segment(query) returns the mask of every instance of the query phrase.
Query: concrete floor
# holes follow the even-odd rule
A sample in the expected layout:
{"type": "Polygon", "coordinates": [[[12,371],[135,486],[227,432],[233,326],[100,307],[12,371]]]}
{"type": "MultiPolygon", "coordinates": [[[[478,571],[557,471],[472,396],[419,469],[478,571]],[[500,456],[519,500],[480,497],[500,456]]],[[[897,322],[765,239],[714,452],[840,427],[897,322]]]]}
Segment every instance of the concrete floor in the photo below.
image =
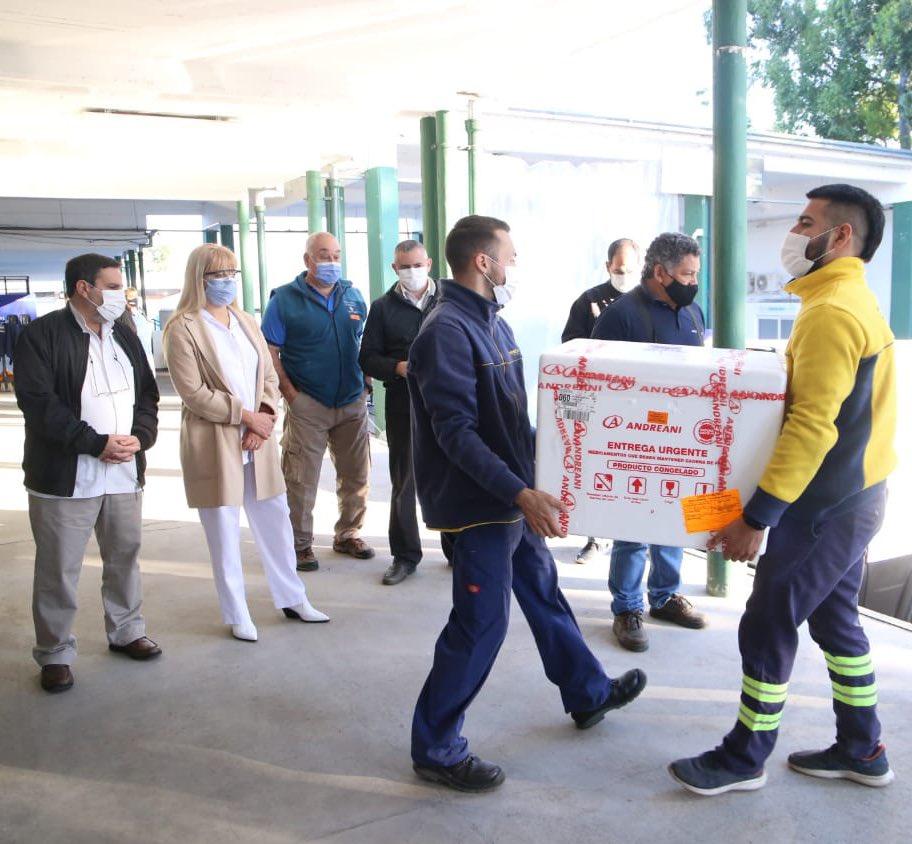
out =
{"type": "Polygon", "coordinates": [[[385,452],[375,444],[374,483],[365,535],[379,548],[377,559],[363,563],[335,556],[327,547],[333,516],[332,475],[327,468],[317,504],[321,571],[305,577],[312,601],[334,618],[329,626],[289,623],[273,610],[248,533],[244,545],[250,606],[261,635],[256,645],[234,641],[220,623],[202,530],[184,501],[177,463],[177,412],[164,409],[160,442],[151,453],[143,563],[148,631],[164,647],[164,657],[148,665],[107,653],[99,601],[100,564],[94,544],[89,549],[80,588],[76,687],[65,695],[47,696],[38,687],[29,610],[33,553],[19,468],[22,422],[9,400],[0,400],[0,825],[1,842],[398,842],[673,842],[908,841],[912,822],[912,632],[879,621],[865,622],[873,643],[885,736],[898,781],[884,791],[813,780],[787,771],[784,758],[790,750],[828,745],[834,733],[828,679],[821,656],[804,631],[778,747],[769,764],[769,785],[759,792],[703,800],[678,789],[663,769],[670,759],[711,748],[734,721],[740,678],[735,629],[751,581],[739,568],[731,599],[710,599],[702,593],[703,562],[694,557],[685,566],[686,590],[712,621],[706,631],[688,631],[650,622],[651,650],[639,656],[620,650],[611,638],[606,560],[574,566],[574,539],[555,543],[563,584],[589,643],[612,674],[642,666],[651,682],[640,700],[586,733],[575,730],[540,667],[532,638],[518,610],[495,670],[469,713],[465,730],[476,752],[503,765],[509,779],[499,792],[481,796],[459,795],[420,783],[411,772],[408,752],[411,709],[430,664],[433,645],[449,609],[450,576],[433,536],[418,575],[396,588],[381,587],[378,580],[387,563],[385,452]]]}

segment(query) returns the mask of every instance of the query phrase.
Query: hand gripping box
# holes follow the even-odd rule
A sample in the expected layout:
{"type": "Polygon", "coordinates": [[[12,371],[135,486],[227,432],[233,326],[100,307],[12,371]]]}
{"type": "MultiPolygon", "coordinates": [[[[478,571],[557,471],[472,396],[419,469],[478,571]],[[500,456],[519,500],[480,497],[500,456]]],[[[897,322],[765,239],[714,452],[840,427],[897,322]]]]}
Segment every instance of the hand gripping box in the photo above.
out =
{"type": "Polygon", "coordinates": [[[755,491],[772,451],[783,420],[786,379],[784,360],[777,353],[579,339],[542,354],[539,369],[536,486],[562,500],[569,511],[560,518],[568,533],[673,546],[704,548],[710,532],[736,517],[755,491]]]}

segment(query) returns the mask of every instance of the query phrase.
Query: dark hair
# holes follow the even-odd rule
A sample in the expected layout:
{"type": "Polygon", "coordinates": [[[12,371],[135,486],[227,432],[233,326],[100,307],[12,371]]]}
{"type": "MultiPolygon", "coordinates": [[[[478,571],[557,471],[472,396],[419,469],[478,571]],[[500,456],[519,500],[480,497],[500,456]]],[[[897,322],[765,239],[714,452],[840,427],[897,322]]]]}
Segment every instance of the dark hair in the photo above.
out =
{"type": "Polygon", "coordinates": [[[851,226],[860,246],[858,257],[865,262],[870,261],[881,243],[885,222],[883,207],[875,197],[863,189],[847,184],[830,184],[813,189],[806,194],[807,199],[821,199],[829,202],[826,213],[828,221],[835,226],[848,222],[851,226]]]}
{"type": "Polygon", "coordinates": [[[406,253],[418,248],[424,248],[422,243],[413,239],[407,239],[397,244],[394,250],[394,253],[406,253]]]}
{"type": "Polygon", "coordinates": [[[633,240],[629,238],[621,238],[614,241],[608,246],[607,259],[609,263],[611,262],[622,246],[630,246],[636,253],[639,258],[640,253],[640,249],[637,243],[633,240]]]}
{"type": "Polygon", "coordinates": [[[111,257],[95,253],[89,253],[74,257],[68,261],[65,267],[65,290],[67,297],[72,297],[75,292],[76,285],[79,280],[84,280],[93,285],[99,273],[104,268],[120,268],[120,261],[111,257]]]}
{"type": "Polygon", "coordinates": [[[650,243],[645,256],[642,274],[642,280],[644,281],[652,277],[656,265],[661,264],[666,270],[670,270],[677,266],[686,255],[701,256],[701,250],[696,240],[684,234],[676,232],[666,232],[659,235],[650,243]]]}
{"type": "Polygon", "coordinates": [[[510,232],[510,228],[507,223],[496,218],[477,215],[471,215],[458,220],[446,238],[445,251],[446,260],[454,274],[465,270],[469,265],[476,254],[490,250],[497,242],[496,231],[510,232]]]}

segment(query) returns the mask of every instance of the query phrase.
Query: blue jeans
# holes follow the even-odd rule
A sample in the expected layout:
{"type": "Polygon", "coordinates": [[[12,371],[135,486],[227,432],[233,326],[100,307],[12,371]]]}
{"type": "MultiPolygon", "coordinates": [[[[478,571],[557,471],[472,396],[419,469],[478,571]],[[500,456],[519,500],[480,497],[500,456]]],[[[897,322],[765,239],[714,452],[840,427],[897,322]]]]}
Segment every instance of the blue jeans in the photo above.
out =
{"type": "Polygon", "coordinates": [[[609,588],[613,596],[612,611],[615,616],[624,612],[643,611],[642,582],[645,569],[647,549],[649,550],[651,562],[647,586],[650,607],[661,608],[672,595],[680,589],[680,572],[683,556],[683,548],[614,540],[610,559],[609,588]]]}

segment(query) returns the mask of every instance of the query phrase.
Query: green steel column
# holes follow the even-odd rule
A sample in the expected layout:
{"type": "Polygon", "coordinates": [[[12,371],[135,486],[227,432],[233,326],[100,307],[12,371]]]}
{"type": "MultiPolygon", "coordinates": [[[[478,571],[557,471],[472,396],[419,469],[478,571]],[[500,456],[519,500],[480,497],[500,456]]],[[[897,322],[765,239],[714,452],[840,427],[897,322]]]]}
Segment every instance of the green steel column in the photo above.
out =
{"type": "Polygon", "coordinates": [[[144,312],[147,312],[147,307],[145,281],[144,260],[144,252],[142,248],[139,248],[137,255],[138,276],[139,284],[139,292],[142,304],[142,308],[144,312]]]}
{"type": "Polygon", "coordinates": [[[476,140],[478,128],[478,122],[474,117],[470,116],[465,122],[465,126],[467,137],[468,182],[468,214],[476,214],[476,140]]]}
{"type": "Polygon", "coordinates": [[[260,311],[261,319],[265,311],[268,301],[267,269],[266,258],[266,243],[265,210],[264,205],[255,205],[257,251],[260,311]]]}
{"type": "Polygon", "coordinates": [[[208,228],[203,230],[203,237],[204,243],[211,244],[218,244],[218,237],[219,233],[217,228],[208,228]]]}
{"type": "Polygon", "coordinates": [[[343,277],[347,277],[347,264],[345,252],[345,228],[344,191],[339,181],[331,176],[327,181],[326,203],[327,231],[335,236],[339,242],[342,253],[342,269],[343,277]]]}
{"type": "MultiPolygon", "coordinates": [[[[394,249],[399,237],[399,201],[396,169],[391,167],[377,167],[366,170],[365,177],[370,296],[371,302],[383,295],[386,289],[395,279],[391,266],[394,256],[394,249]]],[[[376,425],[385,430],[385,395],[382,383],[374,380],[373,395],[376,425]]]]}
{"type": "Polygon", "coordinates": [[[912,202],[908,201],[895,204],[893,208],[892,277],[891,288],[890,321],[891,328],[898,339],[912,339],[912,202]]]}
{"type": "MultiPolygon", "coordinates": [[[[713,133],[714,155],[712,233],[713,309],[714,316],[713,345],[719,348],[743,348],[744,340],[747,273],[746,260],[747,225],[747,118],[746,107],[747,75],[746,70],[747,0],[713,0],[713,133]]],[[[709,594],[722,597],[728,594],[730,565],[719,552],[709,552],[708,556],[707,589],[709,594]]]]}
{"type": "Polygon", "coordinates": [[[135,250],[131,249],[126,251],[125,256],[128,282],[128,286],[135,287],[136,285],[137,270],[136,265],[136,254],[135,250]]]}
{"type": "Polygon", "coordinates": [[[308,170],[306,174],[307,204],[308,210],[308,233],[312,234],[324,230],[325,204],[323,183],[320,171],[308,170]]]}
{"type": "Polygon", "coordinates": [[[344,190],[340,182],[337,189],[338,193],[338,198],[337,203],[338,207],[339,227],[336,237],[340,244],[342,273],[343,278],[348,279],[347,268],[347,255],[345,235],[346,233],[346,220],[344,190]]]}
{"type": "Polygon", "coordinates": [[[437,111],[435,115],[436,131],[436,182],[437,204],[437,238],[439,253],[438,267],[440,276],[447,276],[447,272],[444,250],[449,223],[447,211],[448,121],[448,111],[437,111]]]}
{"type": "Polygon", "coordinates": [[[423,221],[423,239],[426,250],[433,263],[432,274],[436,277],[443,276],[441,257],[443,251],[442,246],[438,241],[437,195],[436,134],[436,117],[426,116],[420,120],[422,205],[423,221]]]}
{"type": "Polygon", "coordinates": [[[239,260],[242,283],[242,300],[243,308],[247,313],[255,314],[255,304],[252,274],[249,265],[249,231],[250,225],[248,201],[246,199],[237,202],[239,260]]]}
{"type": "Polygon", "coordinates": [[[220,225],[220,239],[221,245],[233,251],[234,251],[234,242],[233,225],[229,224],[220,225]]]}
{"type": "Polygon", "coordinates": [[[711,313],[711,244],[712,240],[710,229],[710,197],[699,195],[684,195],[684,214],[683,229],[684,233],[696,239],[701,247],[701,266],[699,278],[699,289],[697,302],[705,314],[708,326],[712,326],[711,313]]]}

